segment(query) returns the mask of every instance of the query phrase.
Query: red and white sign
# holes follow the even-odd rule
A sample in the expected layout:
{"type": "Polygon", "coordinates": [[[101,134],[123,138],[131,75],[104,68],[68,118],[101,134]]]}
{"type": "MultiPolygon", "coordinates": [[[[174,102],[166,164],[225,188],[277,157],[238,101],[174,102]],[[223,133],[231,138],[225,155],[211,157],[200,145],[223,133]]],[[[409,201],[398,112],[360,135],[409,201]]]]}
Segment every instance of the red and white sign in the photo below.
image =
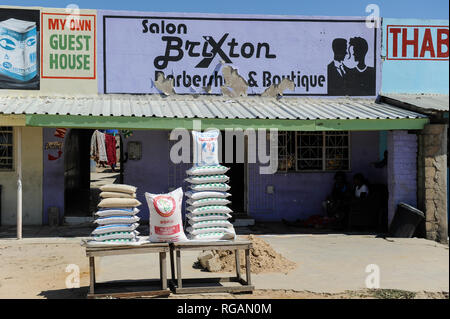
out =
{"type": "Polygon", "coordinates": [[[96,14],[73,14],[57,12],[41,12],[41,78],[72,79],[96,79],[96,14]]]}
{"type": "Polygon", "coordinates": [[[161,216],[164,217],[169,217],[174,213],[176,206],[176,205],[175,201],[173,197],[169,196],[159,195],[161,196],[156,196],[153,200],[153,204],[157,213],[161,216]]]}
{"type": "Polygon", "coordinates": [[[449,61],[449,26],[401,25],[387,25],[386,44],[386,60],[430,60],[437,61],[441,60],[445,61],[449,61]]]}
{"type": "Polygon", "coordinates": [[[177,225],[166,227],[155,226],[155,233],[159,235],[163,235],[167,236],[168,235],[172,235],[176,234],[180,232],[180,226],[178,223],[177,225]]]}

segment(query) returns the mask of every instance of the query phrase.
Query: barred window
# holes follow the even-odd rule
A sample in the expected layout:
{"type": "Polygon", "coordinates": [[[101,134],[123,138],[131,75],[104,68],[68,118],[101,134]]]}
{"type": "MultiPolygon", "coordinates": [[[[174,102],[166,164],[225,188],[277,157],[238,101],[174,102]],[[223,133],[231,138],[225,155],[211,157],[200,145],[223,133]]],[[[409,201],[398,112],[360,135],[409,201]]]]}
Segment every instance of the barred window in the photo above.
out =
{"type": "Polygon", "coordinates": [[[279,164],[278,169],[279,172],[299,171],[327,171],[350,170],[350,140],[348,131],[338,131],[336,132],[279,132],[278,155],[279,164]]]}
{"type": "Polygon", "coordinates": [[[8,126],[0,126],[0,170],[13,170],[13,128],[8,126]]]}

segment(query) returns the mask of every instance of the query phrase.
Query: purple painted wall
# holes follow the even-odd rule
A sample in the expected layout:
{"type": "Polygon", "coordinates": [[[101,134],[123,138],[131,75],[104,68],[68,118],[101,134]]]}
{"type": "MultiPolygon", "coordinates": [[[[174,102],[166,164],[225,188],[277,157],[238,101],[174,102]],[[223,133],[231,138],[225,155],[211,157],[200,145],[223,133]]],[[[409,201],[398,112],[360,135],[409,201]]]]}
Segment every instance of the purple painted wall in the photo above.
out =
{"type": "MultiPolygon", "coordinates": [[[[303,219],[315,214],[322,213],[321,203],[330,191],[333,181],[334,172],[318,173],[298,173],[263,175],[259,174],[258,164],[250,164],[249,169],[249,215],[258,220],[279,220],[283,218],[289,220],[303,219]],[[266,194],[266,185],[273,185],[275,189],[275,194],[266,194]]],[[[185,177],[184,171],[191,165],[183,164],[174,165],[170,163],[168,131],[134,131],[132,136],[128,138],[123,138],[124,146],[124,151],[127,151],[127,143],[131,141],[142,141],[142,159],[137,161],[129,160],[124,164],[124,183],[138,187],[137,196],[138,200],[142,203],[139,214],[143,222],[148,220],[149,212],[143,192],[164,193],[171,187],[181,186],[185,177]]],[[[356,172],[362,172],[372,183],[385,183],[385,169],[377,169],[369,164],[379,159],[379,132],[351,132],[351,163],[352,169],[347,174],[349,181],[356,172]]],[[[60,159],[53,161],[47,159],[49,151],[44,151],[44,177],[43,181],[44,211],[44,224],[48,223],[47,212],[50,205],[59,207],[62,218],[64,213],[64,152],[60,159]]],[[[44,129],[44,142],[58,140],[54,135],[54,129],[44,129]]]]}
{"type": "Polygon", "coordinates": [[[124,183],[137,187],[137,199],[143,204],[139,207],[140,211],[141,222],[149,220],[149,211],[144,194],[145,192],[154,193],[165,193],[168,191],[169,149],[169,144],[168,131],[134,131],[132,136],[123,140],[125,151],[127,151],[127,143],[131,141],[138,141],[142,142],[142,158],[139,160],[129,160],[125,163],[124,170],[124,183]]]}
{"type": "MultiPolygon", "coordinates": [[[[57,156],[58,154],[56,150],[44,150],[43,153],[43,204],[43,225],[48,224],[48,208],[54,206],[59,207],[60,219],[64,217],[64,146],[63,148],[61,157],[55,160],[49,160],[48,155],[57,156]]],[[[63,142],[65,140],[54,136],[55,130],[54,128],[43,128],[43,143],[44,147],[47,142],[63,142]]]]}
{"type": "Polygon", "coordinates": [[[389,225],[394,216],[397,206],[401,201],[414,207],[418,206],[417,205],[417,136],[414,134],[408,134],[407,131],[392,131],[388,133],[388,180],[389,198],[388,215],[389,225]]]}
{"type": "MultiPolygon", "coordinates": [[[[333,183],[334,172],[296,173],[265,175],[259,175],[259,164],[252,164],[249,168],[249,214],[257,220],[272,221],[283,219],[290,220],[304,219],[316,214],[322,214],[323,210],[321,204],[331,190],[333,183]],[[267,185],[273,185],[275,190],[273,194],[267,194],[266,189],[267,185]]],[[[379,160],[379,132],[351,132],[351,171],[347,172],[347,178],[349,182],[355,173],[361,172],[372,183],[386,183],[384,170],[387,168],[380,169],[374,168],[370,163],[379,160]]]]}

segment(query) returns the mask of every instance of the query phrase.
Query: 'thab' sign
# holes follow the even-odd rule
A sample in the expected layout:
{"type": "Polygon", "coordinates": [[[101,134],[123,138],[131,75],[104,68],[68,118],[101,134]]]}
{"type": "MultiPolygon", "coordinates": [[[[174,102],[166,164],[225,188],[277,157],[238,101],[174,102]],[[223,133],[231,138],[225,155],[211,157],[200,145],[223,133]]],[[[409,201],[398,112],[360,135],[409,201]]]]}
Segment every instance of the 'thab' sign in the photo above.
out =
{"type": "Polygon", "coordinates": [[[387,25],[386,48],[387,53],[386,58],[388,60],[440,60],[449,61],[449,26],[431,26],[409,25],[387,25]]]}
{"type": "Polygon", "coordinates": [[[226,85],[221,69],[223,65],[231,65],[248,84],[248,94],[260,94],[273,84],[278,84],[285,78],[292,80],[295,86],[294,90],[284,92],[290,95],[330,95],[375,96],[377,91],[380,52],[379,43],[380,30],[366,27],[365,19],[316,18],[298,17],[205,15],[195,16],[179,14],[172,16],[161,14],[126,13],[100,10],[98,14],[104,38],[99,39],[99,46],[103,53],[100,69],[105,72],[99,80],[100,93],[159,93],[154,83],[160,73],[173,81],[175,92],[183,94],[202,93],[220,94],[222,86],[226,85]]]}
{"type": "Polygon", "coordinates": [[[42,61],[41,66],[41,78],[82,79],[96,79],[96,18],[94,14],[79,14],[53,13],[41,12],[41,57],[42,61]]]}

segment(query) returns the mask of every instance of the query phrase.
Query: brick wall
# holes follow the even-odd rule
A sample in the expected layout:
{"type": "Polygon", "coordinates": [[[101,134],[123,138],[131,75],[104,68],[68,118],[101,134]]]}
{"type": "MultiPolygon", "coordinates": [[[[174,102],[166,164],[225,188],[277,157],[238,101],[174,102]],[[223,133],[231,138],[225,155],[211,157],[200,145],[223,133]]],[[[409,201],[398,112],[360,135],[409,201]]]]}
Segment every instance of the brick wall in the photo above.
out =
{"type": "Polygon", "coordinates": [[[447,208],[447,166],[447,132],[448,126],[443,124],[430,124],[425,126],[420,135],[419,146],[419,187],[418,191],[419,201],[419,208],[425,212],[426,220],[425,226],[426,236],[429,239],[445,243],[448,237],[447,208]]]}
{"type": "Polygon", "coordinates": [[[396,208],[399,203],[403,202],[415,207],[417,206],[417,136],[414,134],[410,134],[406,131],[390,131],[388,134],[388,180],[389,198],[388,219],[390,224],[395,213],[396,208]]]}

